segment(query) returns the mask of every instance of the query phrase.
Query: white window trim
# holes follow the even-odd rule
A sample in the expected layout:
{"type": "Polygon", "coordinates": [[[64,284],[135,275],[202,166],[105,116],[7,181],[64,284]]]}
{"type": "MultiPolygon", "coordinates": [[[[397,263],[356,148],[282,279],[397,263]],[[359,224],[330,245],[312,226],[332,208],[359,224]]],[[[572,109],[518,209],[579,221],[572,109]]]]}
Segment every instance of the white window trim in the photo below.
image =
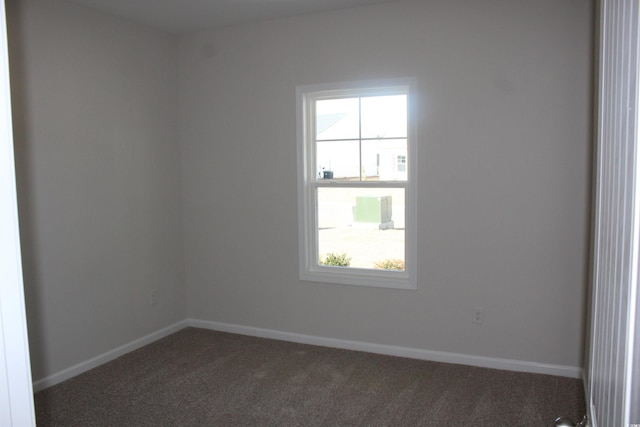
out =
{"type": "Polygon", "coordinates": [[[317,282],[413,290],[417,289],[417,161],[417,145],[415,112],[416,82],[415,78],[393,79],[297,86],[296,91],[297,123],[298,187],[299,267],[300,280],[317,282]],[[308,142],[314,136],[309,134],[310,130],[308,125],[313,113],[308,105],[310,100],[339,95],[343,96],[346,89],[356,96],[370,94],[383,95],[387,93],[396,93],[399,88],[406,90],[408,106],[407,153],[407,181],[363,182],[340,182],[334,181],[319,183],[315,178],[315,153],[308,142]],[[315,189],[321,186],[338,188],[343,187],[383,188],[392,187],[405,188],[405,271],[395,271],[323,266],[318,266],[316,216],[313,196],[315,189]]]}

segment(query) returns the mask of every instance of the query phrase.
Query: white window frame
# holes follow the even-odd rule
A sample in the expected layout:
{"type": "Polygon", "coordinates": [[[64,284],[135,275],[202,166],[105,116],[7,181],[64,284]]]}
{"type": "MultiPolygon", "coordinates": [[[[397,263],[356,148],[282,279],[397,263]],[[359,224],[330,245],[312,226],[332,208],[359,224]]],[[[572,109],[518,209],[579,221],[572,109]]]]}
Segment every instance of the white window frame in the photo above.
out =
{"type": "Polygon", "coordinates": [[[417,216],[416,212],[417,200],[417,151],[415,117],[416,80],[412,78],[393,79],[296,86],[297,123],[299,230],[299,272],[301,280],[318,282],[413,290],[417,289],[417,216]],[[407,181],[351,181],[347,182],[316,179],[317,172],[314,142],[315,101],[338,97],[385,95],[399,94],[404,92],[407,96],[407,181]],[[405,188],[405,271],[325,266],[318,263],[317,188],[405,188]]]}

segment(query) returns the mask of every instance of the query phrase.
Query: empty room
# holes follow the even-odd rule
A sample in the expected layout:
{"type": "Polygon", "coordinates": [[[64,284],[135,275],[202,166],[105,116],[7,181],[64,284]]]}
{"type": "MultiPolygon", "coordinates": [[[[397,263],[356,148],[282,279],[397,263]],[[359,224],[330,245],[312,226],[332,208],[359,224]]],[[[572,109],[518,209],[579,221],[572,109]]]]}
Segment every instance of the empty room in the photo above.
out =
{"type": "Polygon", "coordinates": [[[7,0],[5,4],[21,262],[30,370],[38,425],[477,425],[553,425],[557,416],[580,421],[599,395],[589,382],[594,248],[596,130],[601,5],[590,0],[264,0],[207,1],[7,0]]]}

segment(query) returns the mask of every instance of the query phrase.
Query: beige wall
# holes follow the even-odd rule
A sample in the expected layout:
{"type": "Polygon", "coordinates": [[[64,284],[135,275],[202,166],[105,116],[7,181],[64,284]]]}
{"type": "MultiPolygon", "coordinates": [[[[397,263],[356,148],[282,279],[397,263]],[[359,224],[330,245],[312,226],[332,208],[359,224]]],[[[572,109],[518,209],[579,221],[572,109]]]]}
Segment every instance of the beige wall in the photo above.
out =
{"type": "Polygon", "coordinates": [[[28,323],[34,380],[40,379],[184,319],[186,312],[181,219],[178,136],[176,42],[175,38],[57,0],[8,1],[18,185],[28,323]],[[153,307],[148,304],[148,291],[157,288],[159,304],[153,307]]]}
{"type": "Polygon", "coordinates": [[[184,319],[189,318],[346,340],[576,367],[582,364],[589,200],[592,2],[583,0],[409,1],[209,31],[177,38],[59,0],[12,0],[8,1],[16,133],[16,151],[28,318],[34,379],[41,379],[184,319]],[[295,85],[402,76],[418,78],[418,264],[418,291],[399,291],[302,282],[298,280],[295,85]],[[482,327],[471,322],[475,305],[486,309],[482,327]],[[159,290],[159,305],[150,307],[147,295],[153,287],[159,290]]]}
{"type": "Polygon", "coordinates": [[[340,339],[576,367],[582,366],[589,200],[592,4],[588,1],[442,1],[409,1],[204,32],[184,37],[180,44],[180,113],[186,257],[189,315],[193,318],[340,339]],[[405,76],[418,78],[418,235],[418,291],[401,291],[311,283],[298,281],[295,103],[295,85],[405,76]],[[473,306],[485,307],[485,324],[480,326],[472,324],[473,306]]]}

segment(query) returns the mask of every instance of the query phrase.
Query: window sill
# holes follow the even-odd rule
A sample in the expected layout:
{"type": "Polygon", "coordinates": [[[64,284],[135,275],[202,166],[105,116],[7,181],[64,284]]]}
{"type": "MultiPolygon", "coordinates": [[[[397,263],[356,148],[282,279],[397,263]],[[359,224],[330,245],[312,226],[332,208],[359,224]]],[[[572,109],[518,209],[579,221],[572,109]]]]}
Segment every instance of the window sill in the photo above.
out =
{"type": "Polygon", "coordinates": [[[322,283],[328,283],[369,287],[408,290],[417,290],[417,280],[408,272],[403,272],[387,271],[339,267],[317,267],[309,271],[301,272],[300,279],[304,281],[310,281],[322,283]]]}

